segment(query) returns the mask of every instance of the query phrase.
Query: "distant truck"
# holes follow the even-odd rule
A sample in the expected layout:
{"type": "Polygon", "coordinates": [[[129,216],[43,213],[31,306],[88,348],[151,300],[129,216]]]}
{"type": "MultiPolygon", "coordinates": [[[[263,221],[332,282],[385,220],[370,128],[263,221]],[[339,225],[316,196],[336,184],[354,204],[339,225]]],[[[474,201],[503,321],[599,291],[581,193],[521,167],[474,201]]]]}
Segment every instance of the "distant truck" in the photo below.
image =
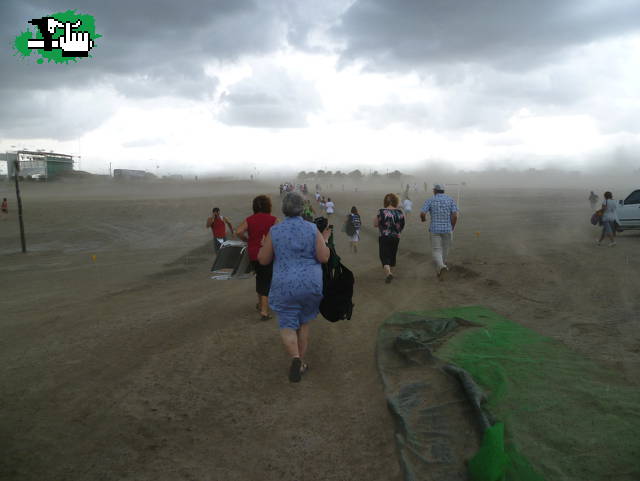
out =
{"type": "Polygon", "coordinates": [[[120,169],[114,169],[113,174],[114,179],[119,180],[146,180],[155,178],[156,176],[148,172],[142,170],[120,169]]]}

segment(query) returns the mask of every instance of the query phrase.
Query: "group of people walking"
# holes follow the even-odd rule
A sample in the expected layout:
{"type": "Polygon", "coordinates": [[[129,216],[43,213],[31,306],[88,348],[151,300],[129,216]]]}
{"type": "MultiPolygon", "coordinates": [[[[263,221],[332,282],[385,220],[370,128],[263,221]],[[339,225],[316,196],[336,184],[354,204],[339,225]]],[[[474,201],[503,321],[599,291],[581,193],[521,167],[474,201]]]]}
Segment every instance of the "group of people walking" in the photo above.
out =
{"type": "Polygon", "coordinates": [[[321,233],[314,223],[302,219],[309,206],[303,197],[297,192],[286,192],[282,200],[282,212],[285,218],[281,223],[272,213],[271,199],[265,195],[256,196],[252,202],[253,215],[249,216],[234,230],[228,218],[221,215],[219,209],[215,208],[213,214],[206,223],[213,231],[215,246],[224,241],[226,226],[240,239],[246,242],[249,258],[254,268],[257,298],[256,308],[259,312],[261,320],[271,320],[270,309],[277,314],[281,338],[286,350],[291,357],[289,376],[290,382],[299,382],[309,366],[304,360],[309,338],[309,322],[317,317],[323,294],[322,264],[328,261],[330,252],[327,242],[331,234],[331,229],[327,228],[321,233]]]}
{"type": "MultiPolygon", "coordinates": [[[[333,231],[333,226],[329,225],[321,232],[314,222],[308,222],[313,212],[310,202],[297,192],[286,192],[282,199],[282,212],[285,218],[281,223],[272,213],[271,199],[266,195],[259,195],[252,200],[253,214],[247,218],[234,230],[229,218],[222,215],[219,208],[214,208],[212,214],[207,220],[207,227],[212,229],[216,253],[224,241],[227,228],[240,239],[246,242],[249,257],[255,272],[257,301],[256,308],[262,320],[271,320],[270,310],[276,314],[284,347],[291,358],[289,376],[290,382],[298,382],[309,367],[305,360],[309,339],[309,322],[317,317],[323,296],[323,277],[321,265],[329,260],[330,250],[327,244],[333,231]]],[[[451,233],[456,223],[458,209],[453,199],[445,195],[442,186],[436,185],[434,189],[434,197],[426,201],[420,214],[424,222],[427,213],[431,214],[431,231],[434,259],[439,278],[446,267],[446,258],[451,242],[451,233]]],[[[374,226],[378,229],[379,257],[384,270],[386,283],[391,283],[401,234],[405,226],[405,214],[399,206],[399,196],[390,192],[383,198],[383,208],[379,209],[373,221],[374,226]]],[[[357,206],[352,206],[346,220],[345,231],[349,237],[351,250],[356,253],[362,222],[357,206]]],[[[327,217],[335,212],[335,207],[329,198],[327,202],[327,217]]]]}
{"type": "MultiPolygon", "coordinates": [[[[426,200],[420,212],[421,221],[426,223],[426,215],[430,214],[430,222],[429,229],[431,240],[432,257],[437,276],[441,281],[448,270],[446,262],[452,242],[452,234],[457,222],[459,209],[454,199],[445,194],[443,184],[434,184],[433,197],[426,200]]],[[[395,266],[400,237],[406,223],[406,212],[399,207],[399,198],[395,193],[386,194],[383,200],[383,208],[379,210],[374,220],[374,225],[379,231],[379,256],[384,271],[386,283],[391,283],[394,277],[392,271],[395,266]]],[[[412,204],[405,199],[405,209],[408,204],[410,212],[412,204]]]]}

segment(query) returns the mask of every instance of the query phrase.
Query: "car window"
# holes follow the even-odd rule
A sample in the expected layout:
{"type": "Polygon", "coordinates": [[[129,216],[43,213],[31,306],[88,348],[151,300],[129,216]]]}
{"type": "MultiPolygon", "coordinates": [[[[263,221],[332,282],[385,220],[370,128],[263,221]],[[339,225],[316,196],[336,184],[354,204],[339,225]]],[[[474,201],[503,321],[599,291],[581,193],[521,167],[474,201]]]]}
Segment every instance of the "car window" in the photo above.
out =
{"type": "Polygon", "coordinates": [[[640,190],[637,190],[633,192],[624,200],[624,204],[640,204],[640,190]]]}

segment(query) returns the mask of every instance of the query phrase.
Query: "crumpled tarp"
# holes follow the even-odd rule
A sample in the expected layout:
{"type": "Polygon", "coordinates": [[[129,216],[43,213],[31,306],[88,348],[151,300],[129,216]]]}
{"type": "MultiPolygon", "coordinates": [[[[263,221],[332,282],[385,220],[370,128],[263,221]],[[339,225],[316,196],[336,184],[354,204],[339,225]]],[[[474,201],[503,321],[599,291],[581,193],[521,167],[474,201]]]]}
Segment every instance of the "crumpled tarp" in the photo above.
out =
{"type": "Polygon", "coordinates": [[[481,307],[466,307],[427,312],[396,313],[380,327],[377,346],[377,362],[390,409],[396,421],[396,436],[400,460],[407,480],[456,480],[555,481],[640,480],[640,392],[637,386],[630,386],[621,374],[573,352],[560,342],[550,339],[481,307]],[[461,369],[472,377],[472,384],[481,387],[477,394],[467,395],[455,376],[444,372],[449,364],[461,369]],[[481,419],[483,412],[487,420],[484,425],[481,419]]]}

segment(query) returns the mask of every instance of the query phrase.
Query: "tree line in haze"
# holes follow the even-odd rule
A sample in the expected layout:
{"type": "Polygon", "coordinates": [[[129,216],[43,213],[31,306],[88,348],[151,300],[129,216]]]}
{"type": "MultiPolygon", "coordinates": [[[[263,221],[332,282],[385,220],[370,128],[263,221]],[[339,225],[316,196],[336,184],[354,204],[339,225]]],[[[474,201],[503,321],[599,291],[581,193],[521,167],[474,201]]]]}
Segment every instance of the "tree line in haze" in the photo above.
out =
{"type": "Polygon", "coordinates": [[[321,169],[316,171],[300,171],[297,176],[298,180],[319,179],[339,179],[362,180],[366,178],[373,179],[381,179],[385,178],[394,179],[399,179],[405,177],[405,174],[397,170],[385,173],[381,173],[376,170],[372,171],[368,174],[364,174],[358,169],[348,172],[343,172],[339,170],[335,171],[325,171],[321,169]]]}

